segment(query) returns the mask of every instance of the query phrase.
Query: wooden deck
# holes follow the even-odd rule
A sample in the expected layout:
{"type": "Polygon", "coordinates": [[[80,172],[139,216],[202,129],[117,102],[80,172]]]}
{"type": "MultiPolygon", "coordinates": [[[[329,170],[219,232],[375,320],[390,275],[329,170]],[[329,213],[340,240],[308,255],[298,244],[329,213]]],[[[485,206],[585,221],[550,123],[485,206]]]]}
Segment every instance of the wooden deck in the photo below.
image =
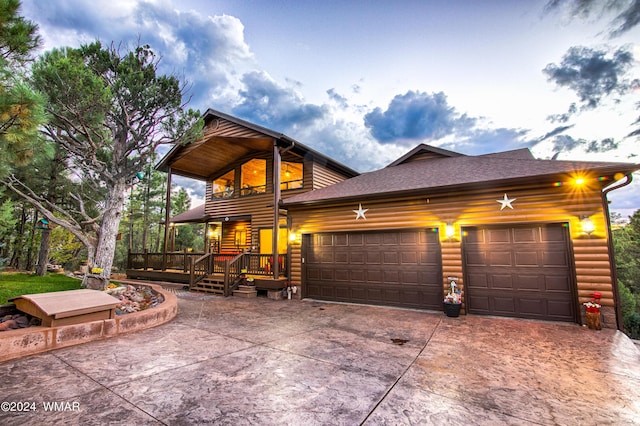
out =
{"type": "Polygon", "coordinates": [[[158,270],[128,269],[126,271],[127,278],[134,279],[157,281],[163,281],[175,283],[182,283],[188,286],[190,278],[190,272],[187,272],[175,270],[166,270],[164,271],[158,270]]]}
{"type": "Polygon", "coordinates": [[[245,279],[249,277],[256,277],[256,284],[260,283],[267,289],[281,288],[285,286],[287,275],[286,271],[287,259],[286,255],[278,255],[276,259],[279,272],[277,279],[273,276],[274,257],[269,254],[254,254],[250,253],[228,254],[219,254],[209,253],[205,254],[182,252],[184,253],[145,253],[129,253],[126,275],[131,279],[149,280],[185,284],[189,289],[208,292],[230,296],[239,285],[246,284],[245,279]]]}

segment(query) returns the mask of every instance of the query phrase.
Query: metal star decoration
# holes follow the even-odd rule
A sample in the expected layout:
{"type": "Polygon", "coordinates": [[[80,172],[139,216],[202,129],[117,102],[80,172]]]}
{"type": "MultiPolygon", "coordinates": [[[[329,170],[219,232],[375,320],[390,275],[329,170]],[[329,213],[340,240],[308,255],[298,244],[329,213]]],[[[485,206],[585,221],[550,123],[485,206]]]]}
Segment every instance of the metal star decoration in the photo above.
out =
{"type": "Polygon", "coordinates": [[[501,207],[500,210],[502,210],[506,207],[508,207],[513,210],[513,206],[510,204],[513,202],[516,200],[517,200],[517,198],[509,199],[506,193],[505,192],[504,197],[502,200],[495,200],[499,203],[501,203],[501,207]]]}
{"type": "Polygon", "coordinates": [[[366,220],[366,218],[365,213],[370,209],[363,209],[361,204],[359,204],[359,209],[357,210],[352,210],[355,214],[356,212],[356,216],[355,220],[357,220],[360,218],[366,220]]]}

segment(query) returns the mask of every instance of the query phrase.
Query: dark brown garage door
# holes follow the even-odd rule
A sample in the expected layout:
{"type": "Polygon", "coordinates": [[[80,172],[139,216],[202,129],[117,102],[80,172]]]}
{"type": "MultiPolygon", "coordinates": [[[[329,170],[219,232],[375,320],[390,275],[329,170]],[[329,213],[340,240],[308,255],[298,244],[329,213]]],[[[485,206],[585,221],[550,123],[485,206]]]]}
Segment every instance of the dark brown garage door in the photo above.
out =
{"type": "Polygon", "coordinates": [[[441,255],[437,230],[412,230],[408,231],[384,232],[323,233],[305,236],[304,251],[305,297],[325,300],[429,309],[442,309],[442,292],[441,255]]]}
{"type": "Polygon", "coordinates": [[[568,230],[564,224],[548,224],[544,225],[509,227],[464,227],[464,259],[467,312],[472,313],[571,322],[575,321],[575,300],[572,269],[569,255],[568,230]]]}

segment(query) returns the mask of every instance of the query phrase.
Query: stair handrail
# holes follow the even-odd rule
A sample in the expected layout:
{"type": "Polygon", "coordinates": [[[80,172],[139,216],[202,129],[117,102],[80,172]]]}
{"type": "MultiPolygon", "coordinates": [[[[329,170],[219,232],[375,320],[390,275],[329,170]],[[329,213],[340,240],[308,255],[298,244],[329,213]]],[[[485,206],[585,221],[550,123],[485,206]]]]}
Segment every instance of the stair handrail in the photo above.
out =
{"type": "Polygon", "coordinates": [[[233,290],[237,288],[242,277],[242,270],[244,267],[244,253],[240,253],[232,259],[227,260],[225,261],[224,284],[224,296],[227,297],[232,295],[233,290]]]}
{"type": "Polygon", "coordinates": [[[212,273],[212,263],[211,258],[213,254],[211,253],[206,253],[197,259],[191,258],[190,272],[189,283],[189,289],[191,290],[195,284],[201,281],[210,274],[212,273]]]}

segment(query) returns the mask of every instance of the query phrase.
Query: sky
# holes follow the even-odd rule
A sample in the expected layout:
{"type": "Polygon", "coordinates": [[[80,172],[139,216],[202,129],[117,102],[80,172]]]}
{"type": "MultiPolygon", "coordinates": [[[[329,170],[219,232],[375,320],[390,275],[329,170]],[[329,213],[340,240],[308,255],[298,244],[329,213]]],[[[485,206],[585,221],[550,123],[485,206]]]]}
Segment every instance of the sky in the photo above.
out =
{"type": "MultiPolygon", "coordinates": [[[[538,159],[639,162],[638,134],[640,111],[640,25],[626,29],[625,12],[639,13],[640,0],[616,0],[623,8],[609,11],[593,6],[588,14],[573,8],[574,0],[395,0],[179,0],[22,0],[22,15],[39,25],[43,51],[66,46],[76,47],[96,40],[133,47],[138,43],[147,44],[161,57],[160,70],[189,83],[190,107],[203,111],[213,108],[285,134],[362,173],[383,167],[421,143],[473,155],[528,147],[538,159]]],[[[640,208],[640,173],[631,185],[609,193],[612,211],[628,216],[640,208]]],[[[173,181],[189,189],[195,205],[203,202],[204,183],[175,177],[173,181]]]]}

